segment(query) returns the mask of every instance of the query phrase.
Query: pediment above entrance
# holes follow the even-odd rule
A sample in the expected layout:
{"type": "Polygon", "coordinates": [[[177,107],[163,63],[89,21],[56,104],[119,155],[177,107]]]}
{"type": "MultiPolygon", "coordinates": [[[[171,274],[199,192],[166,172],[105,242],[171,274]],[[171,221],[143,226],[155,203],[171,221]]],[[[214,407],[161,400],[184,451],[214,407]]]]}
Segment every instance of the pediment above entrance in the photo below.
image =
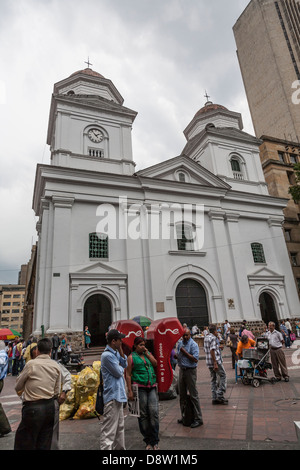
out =
{"type": "Polygon", "coordinates": [[[275,279],[273,278],[282,279],[285,277],[283,275],[272,270],[264,266],[252,273],[248,275],[248,279],[251,280],[256,280],[263,279],[265,280],[270,278],[275,279]]]}
{"type": "Polygon", "coordinates": [[[91,277],[99,279],[111,278],[115,279],[120,278],[126,279],[128,275],[120,271],[113,267],[101,262],[96,262],[70,274],[71,279],[80,278],[91,278],[91,277]]]}

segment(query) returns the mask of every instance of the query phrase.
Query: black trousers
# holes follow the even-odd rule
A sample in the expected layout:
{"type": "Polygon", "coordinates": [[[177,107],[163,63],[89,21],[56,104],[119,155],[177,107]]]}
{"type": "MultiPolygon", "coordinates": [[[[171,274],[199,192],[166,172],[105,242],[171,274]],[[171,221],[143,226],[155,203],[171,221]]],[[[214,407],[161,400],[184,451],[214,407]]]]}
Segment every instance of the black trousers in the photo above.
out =
{"type": "Polygon", "coordinates": [[[52,439],[55,414],[55,406],[54,399],[48,400],[41,400],[33,402],[24,402],[22,410],[22,419],[16,432],[14,446],[14,450],[50,450],[52,439]]]}

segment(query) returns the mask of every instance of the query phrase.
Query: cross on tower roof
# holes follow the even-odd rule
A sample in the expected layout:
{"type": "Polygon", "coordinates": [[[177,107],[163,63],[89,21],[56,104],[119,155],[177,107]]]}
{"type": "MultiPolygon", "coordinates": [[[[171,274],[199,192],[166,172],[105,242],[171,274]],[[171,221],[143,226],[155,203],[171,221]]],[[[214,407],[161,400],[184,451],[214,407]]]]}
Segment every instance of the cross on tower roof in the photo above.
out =
{"type": "Polygon", "coordinates": [[[207,100],[208,102],[210,97],[209,94],[208,96],[206,89],[205,91],[205,95],[204,96],[207,100]]]}
{"type": "Polygon", "coordinates": [[[88,56],[88,61],[83,63],[86,63],[88,66],[89,69],[91,64],[92,66],[93,64],[89,62],[89,58],[88,56]]]}

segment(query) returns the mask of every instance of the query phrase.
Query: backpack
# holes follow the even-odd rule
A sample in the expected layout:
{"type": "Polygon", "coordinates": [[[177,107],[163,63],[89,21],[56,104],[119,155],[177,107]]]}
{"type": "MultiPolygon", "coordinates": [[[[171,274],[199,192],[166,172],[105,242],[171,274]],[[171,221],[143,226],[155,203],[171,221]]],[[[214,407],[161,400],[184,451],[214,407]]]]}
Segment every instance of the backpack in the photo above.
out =
{"type": "Polygon", "coordinates": [[[182,415],[182,424],[185,426],[190,426],[194,420],[194,414],[193,407],[190,395],[187,395],[186,403],[185,403],[182,415]]]}
{"type": "Polygon", "coordinates": [[[104,409],[103,390],[103,378],[101,368],[100,371],[100,382],[98,388],[96,397],[95,410],[99,419],[100,419],[98,415],[103,415],[104,409]]]}

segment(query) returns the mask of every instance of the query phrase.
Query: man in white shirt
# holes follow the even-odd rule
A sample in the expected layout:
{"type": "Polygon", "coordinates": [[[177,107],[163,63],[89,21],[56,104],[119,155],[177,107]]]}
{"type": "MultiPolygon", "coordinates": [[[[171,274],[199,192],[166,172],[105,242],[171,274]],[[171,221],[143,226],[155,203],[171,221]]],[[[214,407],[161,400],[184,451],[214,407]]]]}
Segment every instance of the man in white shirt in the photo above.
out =
{"type": "Polygon", "coordinates": [[[50,450],[51,446],[55,416],[55,400],[60,395],[61,389],[61,370],[58,364],[50,358],[52,346],[52,342],[47,338],[43,338],[37,343],[38,354],[36,358],[28,362],[20,375],[17,379],[15,389],[18,395],[23,397],[22,420],[16,432],[14,450],[50,450]]]}
{"type": "Polygon", "coordinates": [[[287,368],[285,355],[282,346],[285,342],[281,333],[275,329],[275,323],[270,321],[268,325],[269,331],[265,332],[265,336],[269,339],[269,343],[271,356],[271,360],[274,372],[275,377],[277,381],[281,381],[282,376],[287,383],[289,381],[289,377],[287,368]]]}

